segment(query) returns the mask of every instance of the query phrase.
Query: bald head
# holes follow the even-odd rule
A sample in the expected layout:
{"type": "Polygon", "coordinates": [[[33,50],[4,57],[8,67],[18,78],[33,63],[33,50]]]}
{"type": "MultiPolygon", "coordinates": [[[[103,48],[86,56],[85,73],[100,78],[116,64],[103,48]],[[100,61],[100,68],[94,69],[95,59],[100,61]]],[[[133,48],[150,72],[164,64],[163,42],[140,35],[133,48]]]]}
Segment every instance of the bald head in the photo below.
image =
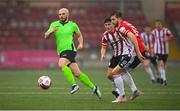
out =
{"type": "Polygon", "coordinates": [[[61,8],[59,11],[59,18],[61,22],[67,22],[69,17],[69,10],[66,8],[61,8]]]}
{"type": "Polygon", "coordinates": [[[66,8],[61,8],[59,11],[59,13],[65,13],[69,14],[69,10],[66,8]]]}

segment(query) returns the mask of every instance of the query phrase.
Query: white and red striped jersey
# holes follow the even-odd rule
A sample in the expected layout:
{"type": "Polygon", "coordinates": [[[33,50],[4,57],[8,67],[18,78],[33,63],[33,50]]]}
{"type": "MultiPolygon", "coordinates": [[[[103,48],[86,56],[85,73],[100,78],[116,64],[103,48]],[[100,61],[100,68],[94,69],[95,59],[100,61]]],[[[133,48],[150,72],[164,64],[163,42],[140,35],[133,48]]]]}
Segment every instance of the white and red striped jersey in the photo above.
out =
{"type": "Polygon", "coordinates": [[[155,29],[151,32],[153,33],[155,38],[154,47],[154,53],[157,54],[162,54],[162,55],[170,53],[169,52],[169,44],[167,40],[169,35],[171,34],[170,30],[167,28],[164,28],[160,29],[155,29]]]}
{"type": "MultiPolygon", "coordinates": [[[[118,31],[120,35],[124,37],[125,38],[127,38],[127,33],[130,32],[131,32],[136,36],[139,48],[141,53],[145,52],[145,47],[143,42],[140,36],[138,30],[135,28],[136,27],[126,21],[121,21],[118,27],[117,28],[118,31]]],[[[131,44],[133,48],[135,46],[131,43],[130,46],[131,44]]],[[[129,42],[131,42],[130,39],[129,42]]]]}
{"type": "Polygon", "coordinates": [[[149,48],[151,52],[150,53],[146,52],[147,55],[153,57],[154,55],[154,49],[153,51],[154,45],[154,39],[155,39],[153,34],[151,33],[144,32],[140,34],[143,41],[147,48],[149,48]]]}
{"type": "Polygon", "coordinates": [[[130,53],[130,51],[128,47],[127,47],[125,42],[119,35],[117,31],[114,31],[114,33],[112,33],[105,31],[107,32],[104,32],[102,39],[102,46],[107,46],[109,43],[113,51],[113,56],[126,55],[130,53]]]}

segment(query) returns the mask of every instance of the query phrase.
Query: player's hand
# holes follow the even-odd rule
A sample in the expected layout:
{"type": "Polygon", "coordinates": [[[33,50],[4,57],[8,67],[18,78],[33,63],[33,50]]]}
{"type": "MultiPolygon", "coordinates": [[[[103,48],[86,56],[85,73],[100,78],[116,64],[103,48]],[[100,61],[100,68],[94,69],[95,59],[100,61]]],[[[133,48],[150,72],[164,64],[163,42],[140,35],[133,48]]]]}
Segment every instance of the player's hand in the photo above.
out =
{"type": "Polygon", "coordinates": [[[141,63],[145,64],[144,63],[146,59],[144,56],[140,56],[142,57],[138,57],[138,58],[141,62],[141,63]]]}
{"type": "Polygon", "coordinates": [[[175,37],[173,36],[167,36],[169,37],[165,38],[166,39],[164,40],[169,42],[175,40],[175,37]]]}
{"type": "Polygon", "coordinates": [[[144,63],[144,61],[146,58],[140,53],[138,54],[137,55],[138,59],[143,63],[144,63]]]}
{"type": "Polygon", "coordinates": [[[83,44],[79,44],[77,47],[77,50],[79,50],[83,48],[83,44]]]}
{"type": "Polygon", "coordinates": [[[53,30],[45,32],[44,38],[47,39],[49,38],[51,34],[58,30],[58,27],[57,26],[53,28],[53,30]]]}
{"type": "Polygon", "coordinates": [[[56,27],[53,27],[55,28],[51,31],[54,32],[58,30],[58,29],[57,25],[56,27]]]}
{"type": "Polygon", "coordinates": [[[105,55],[101,55],[101,61],[102,63],[105,59],[105,55]]]}
{"type": "Polygon", "coordinates": [[[152,51],[147,47],[145,47],[145,51],[148,52],[152,51]]]}

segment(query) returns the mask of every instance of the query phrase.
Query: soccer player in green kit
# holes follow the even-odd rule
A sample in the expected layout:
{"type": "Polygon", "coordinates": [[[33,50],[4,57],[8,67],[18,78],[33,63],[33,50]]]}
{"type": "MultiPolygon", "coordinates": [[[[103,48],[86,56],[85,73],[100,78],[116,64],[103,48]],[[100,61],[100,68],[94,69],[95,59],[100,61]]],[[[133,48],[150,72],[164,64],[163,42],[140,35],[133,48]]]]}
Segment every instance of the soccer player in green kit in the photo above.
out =
{"type": "Polygon", "coordinates": [[[84,84],[88,87],[92,89],[93,93],[97,95],[98,98],[101,98],[101,93],[98,87],[94,85],[85,73],[81,72],[75,60],[76,53],[76,49],[74,45],[73,38],[74,35],[79,38],[78,39],[79,45],[77,46],[77,50],[82,49],[83,47],[83,37],[76,23],[69,20],[69,10],[65,8],[63,8],[59,10],[59,20],[52,22],[48,30],[45,34],[45,39],[49,38],[51,34],[54,34],[54,36],[57,46],[57,52],[59,57],[59,61],[58,64],[60,68],[66,77],[68,81],[72,86],[72,88],[70,92],[72,94],[78,91],[79,87],[76,83],[74,77],[75,76],[84,84]]]}

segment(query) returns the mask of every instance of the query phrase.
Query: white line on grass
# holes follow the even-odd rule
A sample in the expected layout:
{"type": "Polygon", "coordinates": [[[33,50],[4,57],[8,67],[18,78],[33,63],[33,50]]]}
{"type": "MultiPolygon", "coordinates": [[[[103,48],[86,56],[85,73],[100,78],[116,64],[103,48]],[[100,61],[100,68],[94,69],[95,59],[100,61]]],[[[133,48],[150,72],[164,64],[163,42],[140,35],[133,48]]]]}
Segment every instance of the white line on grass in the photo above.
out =
{"type": "MultiPolygon", "coordinates": [[[[0,92],[0,95],[66,95],[70,93],[67,92],[0,92]]],[[[143,92],[143,96],[145,94],[146,96],[146,94],[161,95],[168,95],[166,94],[171,95],[180,95],[180,92],[143,92]]],[[[89,94],[93,94],[90,92],[79,92],[76,94],[84,95],[89,94]]],[[[107,95],[111,95],[111,92],[102,92],[102,94],[107,95]]],[[[126,94],[133,94],[130,92],[126,92],[126,94]]]]}
{"type": "MultiPolygon", "coordinates": [[[[18,90],[27,89],[38,89],[38,85],[37,87],[26,87],[22,86],[18,87],[14,86],[10,86],[4,87],[0,86],[0,89],[18,89],[16,90],[20,89],[18,90]]],[[[154,89],[147,88],[143,88],[143,91],[174,91],[178,92],[176,91],[180,92],[180,89],[170,88],[172,89],[165,89],[167,88],[163,89],[159,89],[155,88],[157,89],[153,88],[154,89]]],[[[52,90],[66,90],[67,88],[67,90],[70,88],[60,87],[51,87],[52,90]]],[[[113,88],[114,87],[110,88],[101,88],[107,90],[112,90],[113,88]]],[[[87,88],[81,88],[81,89],[85,90],[83,89],[89,89],[87,88]]]]}
{"type": "MultiPolygon", "coordinates": [[[[15,84],[8,82],[2,82],[1,80],[1,86],[11,86],[18,85],[22,85],[22,83],[20,83],[20,82],[15,84]]],[[[108,85],[108,86],[112,84],[108,82],[109,83],[97,83],[100,85],[108,85]]],[[[180,84],[176,84],[175,83],[171,84],[168,84],[168,86],[180,86],[180,84]]],[[[33,83],[23,83],[23,85],[28,85],[32,86],[33,83]]],[[[67,83],[63,83],[59,82],[62,86],[66,85],[70,85],[67,83]]],[[[157,85],[161,85],[159,84],[154,84],[157,85]]],[[[56,83],[57,83],[57,82],[56,81],[56,83]]]]}

